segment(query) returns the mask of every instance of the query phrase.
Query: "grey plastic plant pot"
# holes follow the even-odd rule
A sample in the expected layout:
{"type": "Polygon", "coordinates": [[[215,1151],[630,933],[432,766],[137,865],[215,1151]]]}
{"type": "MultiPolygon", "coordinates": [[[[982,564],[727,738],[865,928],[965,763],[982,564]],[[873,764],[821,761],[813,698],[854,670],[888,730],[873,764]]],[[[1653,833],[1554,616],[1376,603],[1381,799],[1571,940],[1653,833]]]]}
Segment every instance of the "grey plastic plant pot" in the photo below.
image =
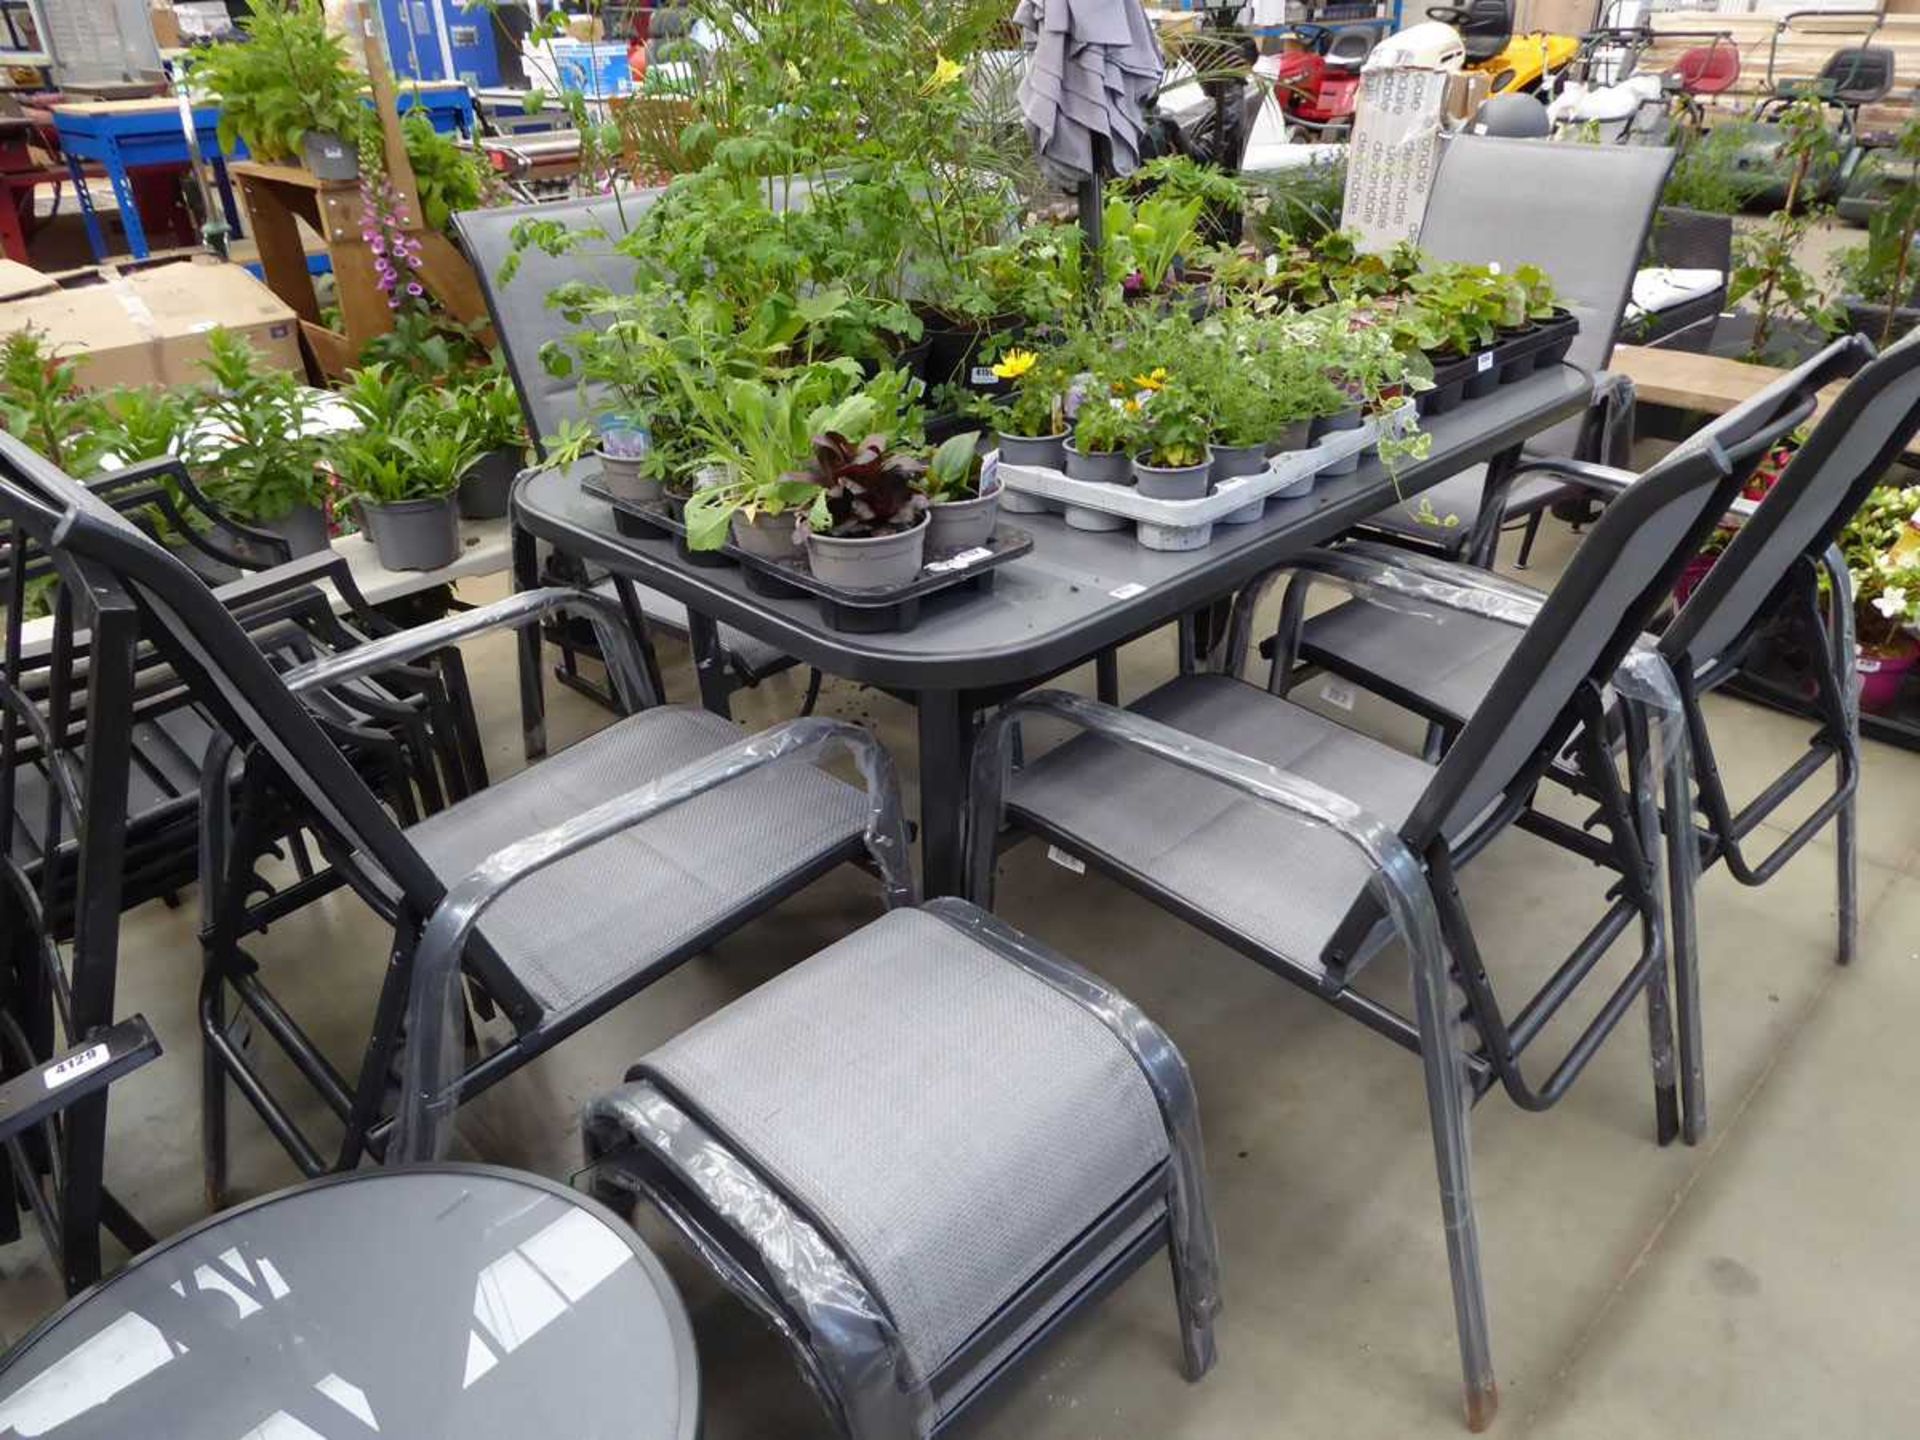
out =
{"type": "Polygon", "coordinates": [[[302,136],[302,157],[306,168],[316,179],[324,181],[351,181],[358,178],[360,172],[358,148],[335,132],[309,130],[302,136]]]}
{"type": "Polygon", "coordinates": [[[1062,469],[1065,462],[1066,432],[1044,437],[1022,437],[999,432],[998,441],[1001,458],[1008,463],[1062,469]]]}
{"type": "Polygon", "coordinates": [[[633,502],[649,502],[661,500],[663,493],[663,483],[660,479],[641,474],[643,457],[626,457],[610,455],[604,449],[596,452],[599,462],[602,480],[609,494],[620,499],[633,502]]]}
{"type": "Polygon", "coordinates": [[[933,553],[948,553],[984,544],[994,534],[1002,493],[997,484],[986,493],[969,500],[933,504],[930,508],[926,549],[933,553]]]}
{"type": "Polygon", "coordinates": [[[1139,493],[1149,498],[1171,500],[1190,500],[1204,498],[1210,488],[1211,458],[1194,465],[1175,467],[1160,467],[1147,464],[1140,458],[1135,458],[1132,467],[1139,493]]]}
{"type": "Polygon", "coordinates": [[[1131,456],[1122,451],[1108,452],[1082,452],[1069,442],[1065,446],[1065,473],[1071,479],[1126,485],[1134,484],[1133,462],[1131,456]]]}
{"type": "Polygon", "coordinates": [[[276,519],[257,521],[254,527],[278,536],[288,544],[293,559],[325,551],[331,544],[325,512],[317,506],[303,505],[276,519]]]}
{"type": "Polygon", "coordinates": [[[813,576],[826,584],[849,590],[869,590],[895,588],[907,585],[917,577],[923,565],[930,525],[925,517],[910,530],[863,538],[837,537],[805,532],[805,546],[813,576]]]}
{"type": "Polygon", "coordinates": [[[796,533],[799,511],[794,510],[773,514],[761,513],[750,518],[737,510],[730,518],[730,532],[733,543],[739,549],[757,557],[777,561],[789,561],[796,558],[798,541],[796,533]]]}
{"type": "Polygon", "coordinates": [[[455,497],[451,495],[385,504],[362,503],[361,509],[364,525],[373,540],[382,567],[395,571],[428,571],[450,566],[461,551],[455,497]]]}
{"type": "MultiPolygon", "coordinates": [[[[1335,415],[1316,418],[1312,423],[1310,433],[1315,442],[1331,433],[1358,428],[1364,423],[1360,406],[1356,405],[1335,415]]],[[[1357,452],[1347,458],[1333,462],[1323,467],[1319,474],[1330,476],[1353,474],[1360,466],[1360,454],[1357,452]]]]}
{"type": "MultiPolygon", "coordinates": [[[[1210,480],[1216,488],[1221,482],[1257,473],[1266,468],[1269,448],[1265,445],[1212,446],[1210,480]]],[[[1265,501],[1264,497],[1221,517],[1220,524],[1245,524],[1257,521],[1264,515],[1265,501]]]]}
{"type": "Polygon", "coordinates": [[[514,448],[504,447],[492,451],[481,457],[463,479],[456,493],[458,512],[463,518],[479,520],[504,518],[507,514],[512,485],[520,467],[520,453],[514,448]]]}
{"type": "Polygon", "coordinates": [[[1308,448],[1315,441],[1313,420],[1303,418],[1289,423],[1264,449],[1269,456],[1294,452],[1308,448]]]}

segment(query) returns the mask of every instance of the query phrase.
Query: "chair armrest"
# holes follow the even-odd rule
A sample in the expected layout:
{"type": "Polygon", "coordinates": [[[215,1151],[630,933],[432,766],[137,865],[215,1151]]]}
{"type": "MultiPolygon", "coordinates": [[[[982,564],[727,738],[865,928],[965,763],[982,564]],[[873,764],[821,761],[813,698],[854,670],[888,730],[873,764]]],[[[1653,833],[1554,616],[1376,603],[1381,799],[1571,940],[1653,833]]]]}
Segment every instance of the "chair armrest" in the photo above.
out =
{"type": "Polygon", "coordinates": [[[1144,716],[1065,691],[1049,690],[1030,693],[1005,705],[983,731],[975,751],[969,821],[969,894],[977,900],[987,893],[992,873],[1011,727],[1024,714],[1042,714],[1215,781],[1305,822],[1329,826],[1363,855],[1371,866],[1383,905],[1424,970],[1437,963],[1443,987],[1447,961],[1438,920],[1421,863],[1394,828],[1350,798],[1310,780],[1144,716]]]}
{"type": "Polygon", "coordinates": [[[161,1046],[146,1020],[137,1015],[118,1022],[51,1061],[33,1065],[30,1069],[0,1084],[0,1142],[11,1141],[28,1128],[96,1092],[160,1056],[161,1046]]]}
{"type": "MultiPolygon", "coordinates": [[[[231,516],[212,501],[198,486],[185,462],[178,456],[168,455],[129,465],[100,476],[95,483],[117,488],[121,486],[165,479],[171,481],[191,508],[208,521],[260,548],[267,555],[291,555],[290,548],[283,537],[250,525],[231,516]]],[[[189,526],[188,540],[197,550],[240,568],[247,568],[246,557],[238,555],[223,546],[211,544],[189,526]]]]}
{"type": "Polygon", "coordinates": [[[387,1163],[411,1163],[437,1158],[444,1150],[459,1097],[457,1066],[461,1028],[456,1006],[461,957],[480,916],[515,885],[554,864],[694,798],[773,763],[810,758],[827,749],[851,755],[865,780],[870,807],[865,842],[881,873],[889,907],[914,904],[916,894],[896,773],[889,753],[870,731],[845,721],[810,716],[775,726],[604,802],[560,824],[503,847],[450,887],[423,928],[413,957],[401,1107],[387,1163]]]}
{"type": "Polygon", "coordinates": [[[637,643],[616,600],[586,590],[568,587],[548,587],[516,593],[496,602],[368,641],[355,649],[290,670],[283,679],[295,694],[340,685],[495,630],[531,624],[557,611],[583,611],[594,624],[608,669],[624,702],[633,710],[659,702],[647,680],[637,643]]]}
{"type": "Polygon", "coordinates": [[[1512,475],[1516,479],[1528,474],[1543,473],[1557,475],[1590,489],[1601,491],[1610,496],[1618,495],[1632,486],[1640,476],[1635,472],[1590,461],[1563,457],[1544,457],[1535,459],[1524,459],[1513,468],[1512,475]]]}

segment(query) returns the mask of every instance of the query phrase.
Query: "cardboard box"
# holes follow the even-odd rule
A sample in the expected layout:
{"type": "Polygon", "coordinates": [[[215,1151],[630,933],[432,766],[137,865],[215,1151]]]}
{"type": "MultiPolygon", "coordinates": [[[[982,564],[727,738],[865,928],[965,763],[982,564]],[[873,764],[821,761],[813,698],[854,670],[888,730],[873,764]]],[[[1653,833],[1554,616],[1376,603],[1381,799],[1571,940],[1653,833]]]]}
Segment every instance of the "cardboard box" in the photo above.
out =
{"type": "MultiPolygon", "coordinates": [[[[219,326],[248,339],[269,366],[298,372],[303,368],[295,313],[242,267],[207,258],[159,265],[123,273],[109,266],[70,278],[80,283],[55,285],[39,272],[26,271],[43,282],[37,293],[24,293],[0,307],[0,334],[32,326],[46,335],[59,352],[79,359],[79,378],[90,387],[181,385],[205,379],[198,365],[209,353],[206,334],[219,326]]],[[[0,271],[0,285],[7,284],[8,272],[0,271]]],[[[12,283],[25,284],[25,278],[15,275],[12,283]]]]}
{"type": "Polygon", "coordinates": [[[180,20],[169,0],[154,0],[149,9],[149,17],[155,40],[159,48],[163,50],[180,48],[184,45],[180,20]]]}
{"type": "Polygon", "coordinates": [[[1483,71],[1471,71],[1450,77],[1445,102],[1445,115],[1457,125],[1465,125],[1490,95],[1491,76],[1483,71]]]}
{"type": "Polygon", "coordinates": [[[1363,74],[1349,152],[1348,179],[1341,226],[1356,231],[1363,249],[1379,252],[1418,238],[1437,161],[1451,75],[1441,71],[1402,65],[1367,69],[1363,74]]]}
{"type": "MultiPolygon", "coordinates": [[[[1514,33],[1520,35],[1535,32],[1579,36],[1596,27],[1598,7],[1594,0],[1518,0],[1515,6],[1514,33]]],[[[1627,23],[1621,20],[1610,23],[1627,23]]]]}

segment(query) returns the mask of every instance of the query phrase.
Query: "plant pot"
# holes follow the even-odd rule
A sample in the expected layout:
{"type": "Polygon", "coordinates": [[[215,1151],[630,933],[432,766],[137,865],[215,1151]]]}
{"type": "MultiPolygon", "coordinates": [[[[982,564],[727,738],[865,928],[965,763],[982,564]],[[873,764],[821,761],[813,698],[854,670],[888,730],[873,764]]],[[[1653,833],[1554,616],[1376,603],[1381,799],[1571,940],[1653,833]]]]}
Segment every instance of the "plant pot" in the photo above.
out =
{"type": "MultiPolygon", "coordinates": [[[[1267,445],[1212,446],[1210,480],[1216,488],[1223,482],[1259,473],[1267,467],[1267,445]]],[[[1263,497],[1221,517],[1220,524],[1246,524],[1259,520],[1264,513],[1265,501],[1263,497]]]]}
{"type": "Polygon", "coordinates": [[[451,495],[383,504],[363,502],[361,508],[364,526],[373,540],[382,567],[396,571],[422,571],[440,569],[452,564],[460,552],[455,496],[451,495]]]}
{"type": "MultiPolygon", "coordinates": [[[[1358,428],[1364,422],[1359,405],[1355,405],[1335,415],[1315,418],[1311,424],[1310,435],[1316,443],[1329,435],[1358,428]]],[[[1322,467],[1319,473],[1323,475],[1342,475],[1354,473],[1359,467],[1361,456],[1356,453],[1322,467]]]]}
{"type": "Polygon", "coordinates": [[[1211,457],[1194,465],[1175,467],[1154,466],[1137,457],[1133,462],[1133,471],[1139,493],[1149,498],[1168,500],[1192,500],[1206,497],[1210,485],[1211,457]]]}
{"type": "Polygon", "coordinates": [[[730,532],[733,544],[741,550],[759,558],[777,561],[790,561],[798,557],[797,525],[800,517],[798,509],[774,514],[760,513],[751,518],[738,510],[730,517],[730,532]]]}
{"type": "Polygon", "coordinates": [[[1130,486],[1134,481],[1132,458],[1123,451],[1105,452],[1081,452],[1071,442],[1064,445],[1065,461],[1065,472],[1070,479],[1130,486]]]}
{"type": "Polygon", "coordinates": [[[459,514],[464,518],[478,520],[503,518],[507,515],[512,486],[520,467],[521,456],[517,448],[505,447],[489,452],[480,459],[461,482],[456,494],[459,514]]]}
{"type": "Polygon", "coordinates": [[[1016,436],[999,431],[998,438],[1000,457],[1003,463],[1043,467],[1058,470],[1063,468],[1065,461],[1066,431],[1052,436],[1034,437],[1016,436]]]}
{"type": "MultiPolygon", "coordinates": [[[[253,527],[277,536],[286,542],[293,559],[325,551],[330,545],[329,529],[324,511],[319,506],[303,505],[278,518],[253,522],[253,527]]],[[[240,549],[249,549],[243,542],[240,549]]]]}
{"type": "Polygon", "coordinates": [[[1473,357],[1473,369],[1465,384],[1464,397],[1469,400],[1481,398],[1491,394],[1501,384],[1501,370],[1497,364],[1488,363],[1483,367],[1482,362],[1491,355],[1492,351],[1479,351],[1473,357]]]}
{"type": "Polygon", "coordinates": [[[1295,452],[1309,448],[1314,442],[1313,420],[1304,418],[1289,423],[1265,448],[1267,455],[1273,456],[1295,452]]]}
{"type": "Polygon", "coordinates": [[[322,131],[306,131],[302,138],[302,158],[307,169],[318,181],[355,181],[359,176],[358,147],[334,132],[322,131]]]}
{"type": "Polygon", "coordinates": [[[598,458],[602,482],[610,495],[625,501],[643,503],[661,500],[663,493],[663,483],[660,479],[642,474],[643,457],[627,457],[613,456],[602,450],[595,452],[598,458]]]}
{"type": "Polygon", "coordinates": [[[1001,488],[996,484],[984,494],[968,500],[935,503],[930,508],[926,550],[935,553],[950,553],[984,544],[994,534],[1001,498],[1001,488]]]}
{"type": "Polygon", "coordinates": [[[836,537],[806,532],[805,544],[813,577],[829,585],[850,590],[894,589],[910,584],[918,575],[923,565],[930,523],[924,518],[911,529],[869,537],[836,537]]]}
{"type": "Polygon", "coordinates": [[[1901,691],[1920,657],[1920,650],[1909,640],[1892,646],[1861,646],[1857,651],[1856,668],[1860,683],[1860,702],[1863,709],[1881,715],[1894,709],[1901,691]]]}
{"type": "Polygon", "coordinates": [[[1063,517],[1067,526],[1080,531],[1097,533],[1123,530],[1130,522],[1122,516],[1091,508],[1069,505],[1064,508],[1063,517]]]}
{"type": "Polygon", "coordinates": [[[936,316],[927,318],[923,335],[928,348],[925,366],[925,378],[930,388],[954,381],[987,394],[1001,394],[1010,387],[988,372],[978,377],[974,374],[979,353],[989,336],[1004,333],[1017,336],[1021,328],[1015,315],[996,316],[986,322],[954,325],[949,318],[936,316]]]}
{"type": "Polygon", "coordinates": [[[1920,326],[1920,306],[1905,306],[1892,310],[1891,331],[1886,330],[1890,307],[1865,301],[1857,296],[1849,295],[1842,298],[1851,331],[1865,336],[1877,346],[1882,346],[1883,330],[1889,345],[1920,326]]]}

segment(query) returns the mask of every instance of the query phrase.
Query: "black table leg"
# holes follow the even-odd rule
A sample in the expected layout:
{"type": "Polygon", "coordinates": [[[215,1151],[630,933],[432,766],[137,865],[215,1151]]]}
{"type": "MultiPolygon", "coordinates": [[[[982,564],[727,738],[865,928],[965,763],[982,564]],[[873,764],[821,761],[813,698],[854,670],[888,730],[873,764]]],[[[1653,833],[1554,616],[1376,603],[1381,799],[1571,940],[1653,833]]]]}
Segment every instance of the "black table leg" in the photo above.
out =
{"type": "MultiPolygon", "coordinates": [[[[544,688],[542,669],[542,638],[538,624],[526,624],[518,630],[519,681],[525,757],[530,762],[546,754],[544,688]]],[[[537,589],[540,583],[536,540],[531,532],[515,524],[511,533],[511,554],[514,591],[521,592],[537,589]]]]}
{"type": "Polygon", "coordinates": [[[963,893],[965,809],[977,713],[971,696],[959,691],[922,691],[918,696],[919,780],[923,894],[929,899],[963,893]]]}
{"type": "Polygon", "coordinates": [[[716,623],[711,617],[688,610],[688,637],[693,656],[702,705],[712,713],[731,718],[730,696],[734,687],[716,623]]]}
{"type": "Polygon", "coordinates": [[[1511,486],[1512,472],[1520,459],[1521,447],[1516,445],[1497,454],[1487,465],[1481,508],[1463,557],[1470,564],[1490,570],[1494,564],[1503,523],[1503,514],[1511,486]]]}

